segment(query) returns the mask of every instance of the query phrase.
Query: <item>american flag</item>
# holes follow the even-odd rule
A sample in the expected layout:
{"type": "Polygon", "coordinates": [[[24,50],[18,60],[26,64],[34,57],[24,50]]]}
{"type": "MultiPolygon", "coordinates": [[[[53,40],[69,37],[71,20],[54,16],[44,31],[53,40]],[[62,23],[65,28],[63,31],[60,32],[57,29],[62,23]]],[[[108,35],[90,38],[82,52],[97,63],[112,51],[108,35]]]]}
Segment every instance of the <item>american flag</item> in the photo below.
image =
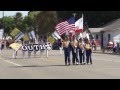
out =
{"type": "Polygon", "coordinates": [[[56,28],[56,31],[60,34],[58,35],[62,35],[68,31],[75,30],[75,18],[73,17],[71,18],[66,21],[60,23],[56,25],[55,30],[56,28]]]}

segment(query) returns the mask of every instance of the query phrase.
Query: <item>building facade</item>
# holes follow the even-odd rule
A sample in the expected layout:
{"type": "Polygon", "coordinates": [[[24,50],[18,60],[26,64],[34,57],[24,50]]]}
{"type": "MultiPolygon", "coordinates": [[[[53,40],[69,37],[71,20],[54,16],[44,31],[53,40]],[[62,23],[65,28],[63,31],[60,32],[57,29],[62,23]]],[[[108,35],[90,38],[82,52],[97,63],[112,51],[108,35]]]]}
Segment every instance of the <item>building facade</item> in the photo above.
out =
{"type": "Polygon", "coordinates": [[[102,47],[107,45],[109,41],[111,41],[115,43],[120,43],[120,19],[118,19],[114,21],[109,23],[101,28],[90,28],[90,30],[92,34],[93,35],[95,40],[99,40],[100,42],[100,46],[102,47]]]}

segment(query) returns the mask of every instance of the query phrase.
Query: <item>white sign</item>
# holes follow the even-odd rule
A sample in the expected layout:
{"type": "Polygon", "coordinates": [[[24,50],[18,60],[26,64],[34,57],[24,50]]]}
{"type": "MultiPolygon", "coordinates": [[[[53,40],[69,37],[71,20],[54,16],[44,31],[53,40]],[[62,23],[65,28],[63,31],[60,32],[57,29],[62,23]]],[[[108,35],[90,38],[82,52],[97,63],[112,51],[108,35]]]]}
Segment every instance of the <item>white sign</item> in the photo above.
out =
{"type": "Polygon", "coordinates": [[[23,51],[34,51],[47,50],[45,49],[50,50],[52,50],[52,46],[50,42],[46,42],[45,44],[35,44],[31,45],[33,44],[29,45],[31,44],[25,45],[23,45],[22,48],[23,51]]]}
{"type": "Polygon", "coordinates": [[[4,38],[3,37],[4,30],[2,29],[0,29],[0,39],[4,38]]]}

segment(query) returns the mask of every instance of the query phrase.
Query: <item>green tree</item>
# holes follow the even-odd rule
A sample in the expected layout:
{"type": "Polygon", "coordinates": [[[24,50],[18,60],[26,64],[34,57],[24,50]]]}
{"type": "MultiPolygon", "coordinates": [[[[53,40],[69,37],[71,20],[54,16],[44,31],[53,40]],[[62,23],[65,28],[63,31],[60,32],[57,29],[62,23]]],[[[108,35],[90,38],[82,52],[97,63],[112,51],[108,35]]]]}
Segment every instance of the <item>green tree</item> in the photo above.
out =
{"type": "Polygon", "coordinates": [[[22,28],[23,30],[23,25],[22,27],[23,23],[22,25],[23,21],[22,13],[21,12],[17,12],[14,18],[16,27],[17,28],[22,31],[23,31],[22,28]]]}
{"type": "Polygon", "coordinates": [[[36,17],[39,12],[40,11],[31,11],[27,14],[29,15],[25,17],[23,21],[24,31],[26,32],[30,32],[31,30],[35,30],[36,32],[36,17]]]}
{"type": "Polygon", "coordinates": [[[55,26],[57,22],[57,15],[56,11],[42,11],[37,15],[36,19],[36,23],[38,31],[36,32],[40,35],[42,35],[46,36],[50,34],[55,30],[55,26]]]}
{"type": "MultiPolygon", "coordinates": [[[[14,19],[14,18],[10,16],[8,17],[4,17],[4,32],[9,35],[9,34],[11,31],[11,29],[12,31],[15,26],[14,19]]],[[[2,24],[1,25],[3,26],[3,22],[1,17],[0,21],[2,24]]]]}

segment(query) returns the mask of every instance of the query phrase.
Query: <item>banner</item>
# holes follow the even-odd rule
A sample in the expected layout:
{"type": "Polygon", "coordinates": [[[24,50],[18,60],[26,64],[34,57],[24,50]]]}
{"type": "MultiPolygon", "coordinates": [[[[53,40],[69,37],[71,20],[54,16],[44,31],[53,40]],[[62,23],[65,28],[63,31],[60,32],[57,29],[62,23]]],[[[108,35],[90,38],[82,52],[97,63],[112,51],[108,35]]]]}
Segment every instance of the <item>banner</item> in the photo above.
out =
{"type": "Polygon", "coordinates": [[[11,44],[10,44],[9,48],[10,46],[13,50],[17,51],[23,46],[21,44],[17,43],[13,43],[11,44]]]}
{"type": "Polygon", "coordinates": [[[21,31],[18,29],[17,28],[13,29],[13,31],[9,34],[14,37],[18,35],[21,31]]]}
{"type": "Polygon", "coordinates": [[[3,37],[4,30],[2,29],[0,29],[0,39],[4,38],[3,37]]]}
{"type": "Polygon", "coordinates": [[[50,50],[52,50],[52,46],[50,42],[46,42],[45,44],[35,44],[31,45],[33,44],[23,45],[22,47],[22,51],[36,51],[47,50],[45,49],[50,50]]]}

